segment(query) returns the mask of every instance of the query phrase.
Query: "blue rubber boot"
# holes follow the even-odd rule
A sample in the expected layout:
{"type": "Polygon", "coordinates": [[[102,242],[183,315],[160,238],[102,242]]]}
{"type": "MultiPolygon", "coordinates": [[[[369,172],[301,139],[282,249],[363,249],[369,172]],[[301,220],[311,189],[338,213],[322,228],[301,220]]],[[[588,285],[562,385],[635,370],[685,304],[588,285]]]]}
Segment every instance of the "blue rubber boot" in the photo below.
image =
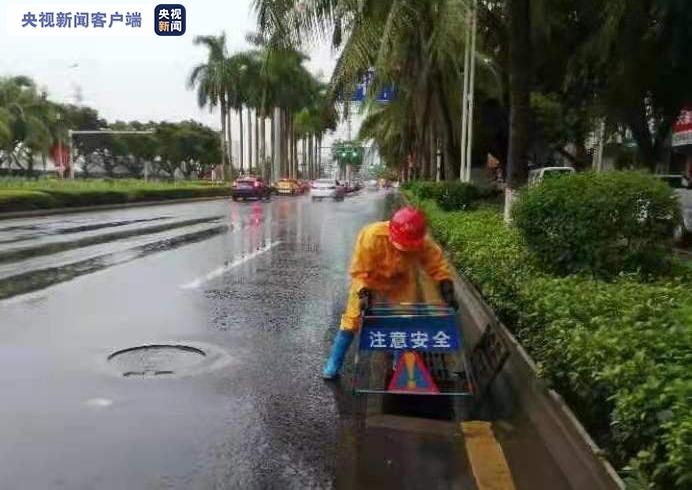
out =
{"type": "Polygon", "coordinates": [[[323,374],[323,378],[327,380],[332,380],[338,377],[341,368],[346,354],[353,340],[354,334],[348,331],[343,330],[339,330],[334,340],[331,352],[324,369],[323,374]]]}

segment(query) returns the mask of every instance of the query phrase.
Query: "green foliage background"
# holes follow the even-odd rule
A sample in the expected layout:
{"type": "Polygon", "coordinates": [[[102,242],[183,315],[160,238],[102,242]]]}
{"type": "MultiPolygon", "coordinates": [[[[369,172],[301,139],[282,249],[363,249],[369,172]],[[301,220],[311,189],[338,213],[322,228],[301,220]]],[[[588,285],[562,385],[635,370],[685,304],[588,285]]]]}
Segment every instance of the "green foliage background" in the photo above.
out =
{"type": "Polygon", "coordinates": [[[409,189],[407,196],[425,211],[434,235],[445,247],[458,270],[473,282],[537,363],[541,374],[563,396],[585,426],[632,488],[687,489],[692,485],[692,328],[692,275],[687,268],[673,266],[670,275],[644,283],[639,275],[621,275],[609,282],[585,274],[558,276],[546,271],[530,250],[517,228],[506,226],[497,207],[481,206],[478,210],[445,212],[432,200],[422,199],[409,189]]]}

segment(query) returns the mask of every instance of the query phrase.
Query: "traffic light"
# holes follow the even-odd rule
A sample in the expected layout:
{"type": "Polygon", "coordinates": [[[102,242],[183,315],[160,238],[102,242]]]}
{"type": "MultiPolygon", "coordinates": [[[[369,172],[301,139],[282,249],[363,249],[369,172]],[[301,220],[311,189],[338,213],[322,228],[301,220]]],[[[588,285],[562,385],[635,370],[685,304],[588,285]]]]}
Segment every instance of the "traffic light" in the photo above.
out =
{"type": "Polygon", "coordinates": [[[360,145],[354,142],[339,142],[334,150],[334,155],[340,164],[361,165],[362,161],[363,149],[360,145]]]}

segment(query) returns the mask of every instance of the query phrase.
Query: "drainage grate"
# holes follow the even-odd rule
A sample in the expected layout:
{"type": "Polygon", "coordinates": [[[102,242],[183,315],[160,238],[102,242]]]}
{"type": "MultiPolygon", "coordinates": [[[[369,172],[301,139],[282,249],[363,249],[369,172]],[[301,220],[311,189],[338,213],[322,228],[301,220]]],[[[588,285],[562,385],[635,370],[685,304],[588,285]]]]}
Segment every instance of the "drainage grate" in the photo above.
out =
{"type": "Polygon", "coordinates": [[[452,377],[448,368],[445,355],[441,353],[436,353],[424,352],[422,355],[423,360],[431,375],[434,380],[439,383],[445,383],[452,382],[452,377]]]}

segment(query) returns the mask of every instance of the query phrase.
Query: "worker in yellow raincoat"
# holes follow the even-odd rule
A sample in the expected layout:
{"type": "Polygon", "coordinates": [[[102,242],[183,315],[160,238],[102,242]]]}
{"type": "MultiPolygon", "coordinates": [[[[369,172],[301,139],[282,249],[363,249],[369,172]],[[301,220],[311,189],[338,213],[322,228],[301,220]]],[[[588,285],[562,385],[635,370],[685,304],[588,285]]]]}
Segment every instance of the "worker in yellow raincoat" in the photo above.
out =
{"type": "Polygon", "coordinates": [[[362,228],[356,242],[350,270],[352,280],[346,310],[342,316],[340,328],[334,341],[332,350],[323,373],[324,379],[335,379],[338,375],[346,353],[356,333],[360,327],[361,312],[370,308],[374,296],[395,304],[416,301],[417,291],[416,274],[420,268],[431,278],[439,283],[440,291],[443,300],[452,307],[457,308],[449,266],[439,246],[427,236],[426,223],[423,214],[415,208],[407,207],[396,212],[391,221],[374,223],[362,228]]]}

